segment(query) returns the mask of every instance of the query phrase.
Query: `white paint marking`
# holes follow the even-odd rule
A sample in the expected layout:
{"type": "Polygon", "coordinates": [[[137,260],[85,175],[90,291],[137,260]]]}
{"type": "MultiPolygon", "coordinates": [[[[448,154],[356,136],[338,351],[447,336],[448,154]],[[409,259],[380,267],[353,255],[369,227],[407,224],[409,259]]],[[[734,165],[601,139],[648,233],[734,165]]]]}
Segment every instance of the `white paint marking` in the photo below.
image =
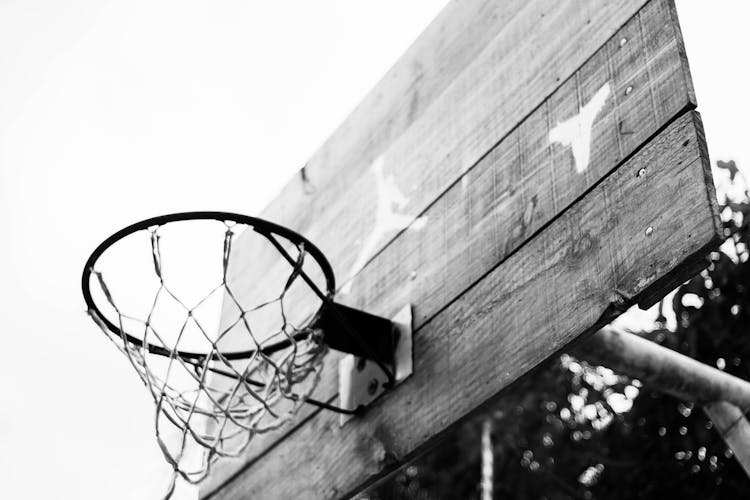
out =
{"type": "Polygon", "coordinates": [[[415,218],[411,215],[396,212],[401,210],[408,204],[408,200],[398,188],[392,175],[385,176],[383,172],[384,160],[382,154],[373,162],[371,169],[374,175],[378,200],[375,216],[375,223],[372,230],[361,247],[358,255],[349,273],[347,282],[341,287],[340,294],[346,294],[350,292],[354,277],[364,266],[376,250],[376,246],[381,239],[389,233],[407,228],[420,231],[428,221],[426,216],[415,218]]]}
{"type": "Polygon", "coordinates": [[[610,86],[608,82],[600,88],[587,104],[582,107],[578,115],[556,125],[549,133],[549,139],[551,143],[557,143],[571,147],[577,173],[582,173],[588,168],[590,157],[590,150],[593,125],[596,117],[602,109],[610,94],[610,86]]]}

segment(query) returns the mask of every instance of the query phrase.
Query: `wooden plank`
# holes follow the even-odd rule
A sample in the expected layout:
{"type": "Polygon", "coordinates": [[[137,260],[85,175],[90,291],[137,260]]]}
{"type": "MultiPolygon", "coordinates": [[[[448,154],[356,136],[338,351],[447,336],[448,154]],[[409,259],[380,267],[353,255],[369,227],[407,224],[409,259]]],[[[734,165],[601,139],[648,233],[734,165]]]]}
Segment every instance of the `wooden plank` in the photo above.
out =
{"type": "MultiPolygon", "coordinates": [[[[264,217],[276,220],[303,233],[320,247],[331,262],[340,281],[353,275],[445,190],[468,170],[508,133],[515,133],[516,122],[506,122],[507,112],[486,119],[502,121],[502,130],[486,122],[477,113],[492,107],[494,101],[508,99],[493,85],[481,95],[474,95],[487,86],[456,83],[460,95],[452,95],[453,84],[430,109],[434,120],[415,123],[381,157],[380,168],[362,171],[356,162],[337,174],[331,184],[315,187],[315,192],[306,194],[300,182],[295,192],[281,193],[296,208],[286,208],[283,215],[271,206],[264,217]],[[405,195],[405,206],[390,213],[392,219],[383,224],[373,217],[384,204],[397,204],[398,200],[384,198],[373,185],[393,174],[394,187],[405,195]],[[430,160],[420,152],[422,147],[430,156],[448,144],[465,140],[453,135],[465,132],[468,140],[482,142],[486,146],[466,148],[458,146],[462,154],[448,153],[428,166],[425,162],[430,160]],[[459,130],[457,121],[466,121],[466,130],[459,130]],[[421,140],[416,136],[428,134],[430,140],[421,140]],[[403,155],[419,157],[416,163],[403,155]],[[469,155],[472,161],[462,161],[469,155]],[[395,162],[391,158],[402,158],[395,162]]],[[[562,86],[575,87],[582,104],[586,103],[604,81],[602,70],[611,75],[611,98],[606,106],[629,100],[626,111],[618,107],[621,115],[608,115],[605,109],[596,126],[607,127],[606,120],[617,120],[620,133],[610,130],[611,139],[623,143],[620,149],[633,151],[645,138],[643,121],[665,123],[686,100],[694,104],[692,85],[684,67],[674,61],[684,61],[680,32],[673,19],[673,7],[669,1],[657,0],[638,17],[639,22],[632,21],[608,42],[609,50],[598,52],[575,77],[581,82],[570,79],[562,86]],[[645,117],[640,106],[651,106],[654,117],[645,117]]],[[[594,149],[607,150],[584,176],[582,182],[590,181],[613,167],[623,154],[600,137],[595,137],[594,149]]],[[[495,74],[487,75],[488,68],[498,66],[486,62],[484,52],[479,60],[458,77],[473,82],[496,78],[495,74]]],[[[538,213],[551,212],[562,203],[549,183],[540,188],[537,198],[539,202],[538,213]]],[[[571,108],[553,103],[548,121],[561,120],[571,108]]],[[[570,154],[565,147],[555,147],[553,160],[569,163],[570,154]]],[[[495,42],[507,49],[508,40],[501,34],[495,42]]],[[[267,274],[273,279],[287,271],[281,268],[267,274]]],[[[319,176],[312,174],[309,165],[305,176],[311,180],[319,176]]],[[[543,119],[538,110],[533,113],[536,119],[543,119]]],[[[527,162],[538,161],[537,157],[527,157],[527,162]]],[[[537,140],[546,140],[546,136],[538,135],[537,140]]],[[[568,95],[558,90],[557,95],[568,95]]],[[[515,82],[506,82],[510,88],[515,82]]]]}
{"type": "MultiPolygon", "coordinates": [[[[429,221],[422,231],[409,231],[402,234],[359,273],[356,285],[342,301],[390,317],[406,302],[414,304],[415,328],[420,327],[511,254],[530,237],[551,221],[558,212],[571,204],[683,110],[694,105],[690,80],[682,63],[682,46],[670,2],[652,2],[622,28],[542,105],[523,121],[422,215],[429,221]],[[577,114],[605,85],[611,86],[611,97],[605,102],[593,123],[588,168],[578,174],[570,148],[549,142],[551,128],[577,114]]],[[[286,429],[256,437],[245,457],[250,462],[291,430],[286,429]]],[[[216,488],[243,466],[240,460],[218,468],[209,481],[206,492],[216,488]]],[[[336,392],[335,369],[329,369],[315,394],[319,399],[331,400],[336,392]]],[[[243,296],[252,297],[254,281],[238,291],[243,296]]],[[[300,422],[313,411],[307,407],[296,420],[300,422]]],[[[337,358],[333,356],[328,362],[334,366],[337,358]]]]}
{"type": "MultiPolygon", "coordinates": [[[[379,314],[392,315],[403,301],[393,296],[408,283],[408,299],[415,305],[417,326],[430,319],[443,307],[511,254],[527,239],[548,224],[558,213],[576,200],[653,135],[693,103],[678,57],[679,45],[677,38],[667,39],[661,29],[650,29],[645,39],[635,34],[629,39],[630,53],[640,54],[658,38],[664,41],[652,58],[623,57],[610,63],[617,51],[622,50],[621,39],[642,24],[660,24],[668,20],[667,3],[654,2],[650,4],[599,51],[567,82],[502,141],[423,214],[428,221],[438,221],[438,225],[400,235],[371,264],[376,270],[365,268],[358,278],[362,282],[348,300],[355,306],[375,309],[379,314]],[[575,115],[576,110],[588,102],[597,91],[610,82],[615,89],[612,94],[625,96],[605,103],[593,124],[589,165],[583,173],[577,173],[570,149],[549,142],[550,130],[558,122],[575,115]],[[570,96],[583,96],[580,105],[567,110],[563,102],[570,96]],[[636,81],[642,81],[638,88],[625,95],[636,81]],[[632,130],[624,130],[622,124],[636,124],[632,130]]],[[[674,26],[665,26],[667,32],[674,33],[674,26]]]]}
{"type": "MultiPolygon", "coordinates": [[[[342,300],[390,317],[406,299],[414,304],[417,327],[427,321],[474,283],[509,256],[526,240],[546,225],[682,111],[693,105],[678,54],[679,48],[677,37],[665,38],[661,29],[648,30],[646,36],[631,32],[643,23],[660,24],[669,18],[665,2],[651,2],[577,72],[440,198],[423,215],[429,221],[424,230],[406,232],[393,241],[371,264],[379,269],[373,273],[366,269],[357,276],[354,292],[342,300]],[[550,141],[552,130],[559,123],[576,116],[579,109],[587,106],[602,89],[609,87],[614,98],[606,100],[592,123],[589,158],[582,172],[578,172],[571,149],[550,141]],[[640,57],[617,57],[623,36],[628,36],[629,52],[640,57]],[[645,57],[645,48],[658,38],[665,41],[651,58],[645,57]],[[408,298],[397,299],[395,290],[409,290],[408,298]],[[571,96],[577,101],[572,107],[569,101],[571,96]],[[623,134],[623,126],[632,127],[623,134]],[[635,88],[625,95],[629,87],[635,88]]],[[[665,29],[674,33],[674,25],[664,25],[665,29]]]]}
{"type": "MultiPolygon", "coordinates": [[[[362,260],[370,258],[397,233],[390,227],[370,249],[364,246],[372,236],[372,215],[376,212],[378,200],[373,190],[376,160],[381,159],[383,176],[397,174],[399,188],[409,200],[400,210],[405,217],[414,218],[548,96],[603,44],[630,17],[636,13],[644,1],[625,2],[585,0],[573,2],[528,1],[516,0],[512,2],[496,2],[505,6],[495,13],[508,21],[494,26],[498,30],[484,48],[460,70],[448,71],[443,83],[420,99],[419,113],[410,121],[402,116],[410,112],[404,104],[391,105],[394,114],[380,115],[372,124],[365,116],[375,105],[367,105],[350,117],[323,149],[310,160],[305,169],[304,182],[301,175],[293,179],[261,215],[301,232],[317,243],[329,258],[341,279],[356,273],[362,260]],[[380,132],[400,123],[405,124],[385,133],[380,132]],[[331,234],[330,227],[340,228],[336,236],[331,234]]],[[[456,33],[445,34],[432,28],[415,47],[434,47],[446,36],[460,38],[456,33]]],[[[391,89],[386,79],[370,93],[373,102],[404,87],[391,89]]],[[[397,66],[422,61],[421,54],[410,52],[397,66]]],[[[412,92],[422,95],[423,82],[415,81],[412,92]]],[[[471,11],[484,4],[478,3],[466,7],[471,11]]],[[[473,37],[474,33],[465,30],[461,36],[473,37]]],[[[438,71],[433,78],[443,79],[438,71]]]]}
{"type": "Polygon", "coordinates": [[[496,36],[514,22],[516,17],[526,6],[526,2],[519,1],[473,0],[454,0],[447,5],[350,114],[308,161],[305,173],[315,181],[307,189],[300,183],[301,177],[297,176],[287,186],[291,193],[280,193],[275,203],[287,201],[329,182],[350,165],[367,157],[371,162],[380,150],[404,132],[445,89],[485,48],[496,36]],[[295,191],[302,187],[302,192],[295,191]]]}
{"type": "Polygon", "coordinates": [[[695,113],[686,113],[533,238],[415,333],[415,374],[395,391],[383,397],[361,417],[340,428],[336,416],[327,412],[316,413],[289,438],[277,444],[210,498],[331,498],[349,495],[411,457],[481,404],[493,398],[505,386],[581,334],[599,329],[630,296],[635,301],[664,286],[663,279],[685,278],[699,269],[692,257],[704,255],[719,242],[719,226],[712,186],[705,184],[709,170],[699,118],[695,113]]]}

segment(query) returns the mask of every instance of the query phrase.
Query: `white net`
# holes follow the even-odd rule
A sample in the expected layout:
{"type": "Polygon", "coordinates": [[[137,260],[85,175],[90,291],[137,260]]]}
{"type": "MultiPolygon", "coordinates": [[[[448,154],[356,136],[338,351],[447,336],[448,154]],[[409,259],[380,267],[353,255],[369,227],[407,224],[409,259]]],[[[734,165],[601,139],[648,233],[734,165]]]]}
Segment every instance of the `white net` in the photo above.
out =
{"type": "MultiPolygon", "coordinates": [[[[316,387],[326,349],[321,332],[307,327],[315,310],[303,292],[315,287],[306,268],[305,244],[279,240],[274,234],[245,231],[244,245],[251,235],[271,241],[278,261],[271,264],[260,251],[253,267],[263,270],[286,268],[286,280],[265,281],[232,255],[236,238],[246,227],[235,222],[211,221],[212,225],[193,227],[188,231],[173,231],[171,236],[188,235],[188,241],[166,243],[169,225],[184,226],[186,222],[168,223],[143,229],[109,249],[90,270],[91,297],[96,306],[88,313],[131,363],[152,396],[156,410],[155,426],[158,444],[174,472],[168,498],[178,476],[194,485],[206,478],[214,461],[222,457],[236,457],[243,453],[254,435],[274,429],[285,423],[316,387]],[[209,252],[200,251],[212,237],[219,242],[209,252]],[[180,265],[167,265],[166,248],[180,265]],[[291,312],[299,302],[307,305],[305,313],[291,312]],[[147,244],[148,260],[136,252],[147,244]],[[122,266],[122,256],[126,256],[130,266],[122,266]],[[99,268],[109,263],[111,272],[99,268]],[[255,292],[244,290],[253,284],[255,292]]],[[[322,296],[318,288],[312,296],[322,296]]]]}

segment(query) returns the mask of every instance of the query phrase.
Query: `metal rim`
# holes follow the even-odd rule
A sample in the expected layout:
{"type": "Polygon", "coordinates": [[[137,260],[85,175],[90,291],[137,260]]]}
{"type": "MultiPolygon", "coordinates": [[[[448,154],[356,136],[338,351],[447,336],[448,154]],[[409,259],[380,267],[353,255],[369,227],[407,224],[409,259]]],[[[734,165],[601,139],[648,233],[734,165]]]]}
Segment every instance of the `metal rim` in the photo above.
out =
{"type": "MultiPolygon", "coordinates": [[[[124,332],[101,313],[93,299],[89,284],[95,264],[105,251],[120,240],[131,234],[155,226],[160,226],[174,222],[196,220],[216,220],[222,222],[228,221],[249,226],[256,232],[268,238],[279,249],[273,235],[277,235],[295,244],[303,244],[306,253],[312,256],[323,272],[326,282],[325,294],[302,272],[303,278],[323,302],[308,324],[313,322],[327,302],[333,299],[335,291],[335,277],[331,266],[322,252],[314,244],[298,233],[290,229],[262,219],[236,213],[216,211],[195,211],[163,215],[143,220],[130,225],[116,232],[102,242],[92,253],[87,260],[83,270],[81,286],[86,305],[104,324],[111,332],[140,347],[144,344],[143,340],[124,332]]],[[[251,357],[257,352],[253,350],[230,352],[222,352],[222,356],[227,359],[243,359],[251,357]]],[[[184,359],[205,359],[209,354],[175,350],[176,355],[184,359]]],[[[166,356],[171,356],[172,351],[163,347],[146,342],[149,353],[166,356]]],[[[264,353],[269,354],[288,346],[292,343],[287,340],[270,345],[263,349],[264,353]]],[[[284,252],[280,250],[281,255],[288,259],[284,252]]]]}

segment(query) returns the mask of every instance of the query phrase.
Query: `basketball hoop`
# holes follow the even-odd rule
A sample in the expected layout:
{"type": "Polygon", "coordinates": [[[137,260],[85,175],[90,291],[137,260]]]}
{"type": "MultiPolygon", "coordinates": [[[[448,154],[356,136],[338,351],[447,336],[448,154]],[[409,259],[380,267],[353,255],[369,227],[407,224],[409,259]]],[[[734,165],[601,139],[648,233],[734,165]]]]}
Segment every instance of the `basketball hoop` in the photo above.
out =
{"type": "MultiPolygon", "coordinates": [[[[132,364],[156,403],[156,435],[161,450],[177,475],[195,485],[207,477],[212,463],[220,457],[239,457],[254,435],[275,429],[289,420],[303,402],[348,415],[359,411],[363,403],[338,407],[309,397],[320,378],[323,359],[329,348],[354,355],[379,368],[385,378],[378,393],[395,385],[397,375],[396,348],[400,332],[390,320],[335,303],[335,278],[329,262],[314,244],[290,229],[257,218],[224,212],[187,212],[151,218],[126,227],[103,241],[86,261],[82,277],[82,289],[89,315],[132,364]],[[197,298],[188,301],[172,282],[162,240],[169,226],[192,224],[207,229],[197,221],[208,221],[219,250],[216,281],[197,298]],[[249,305],[237,290],[242,263],[231,254],[239,234],[249,232],[274,250],[264,252],[279,257],[272,265],[288,267],[288,277],[277,292],[269,290],[271,297],[249,305]],[[141,267],[149,267],[148,280],[136,280],[137,271],[119,272],[126,283],[115,288],[102,262],[120,246],[126,247],[126,260],[132,256],[130,239],[148,246],[149,259],[140,259],[141,267]],[[233,320],[213,326],[201,316],[210,301],[221,305],[223,311],[234,311],[233,320]],[[130,293],[149,300],[139,315],[121,304],[130,293]],[[292,312],[302,301],[302,288],[306,289],[305,307],[314,298],[320,306],[295,318],[292,312]],[[202,450],[197,459],[188,449],[202,450]],[[138,290],[147,281],[152,285],[138,290]],[[263,320],[254,325],[256,316],[263,320]]],[[[181,257],[194,246],[207,240],[191,229],[191,238],[169,258],[181,257]]]]}

